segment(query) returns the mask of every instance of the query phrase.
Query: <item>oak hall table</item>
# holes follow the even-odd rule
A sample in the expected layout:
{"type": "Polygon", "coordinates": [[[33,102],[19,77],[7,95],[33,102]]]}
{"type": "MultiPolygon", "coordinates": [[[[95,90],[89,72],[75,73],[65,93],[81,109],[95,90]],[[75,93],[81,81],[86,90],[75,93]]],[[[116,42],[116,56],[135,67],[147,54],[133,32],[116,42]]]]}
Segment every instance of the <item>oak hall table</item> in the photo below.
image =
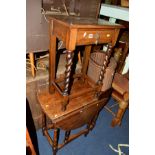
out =
{"type": "MultiPolygon", "coordinates": [[[[48,92],[53,93],[55,89],[63,96],[62,107],[63,112],[66,108],[66,106],[69,102],[69,99],[72,98],[76,97],[82,94],[83,93],[89,92],[93,89],[87,89],[89,90],[85,91],[78,92],[72,96],[73,95],[69,93],[70,79],[72,62],[73,58],[73,54],[76,47],[77,46],[85,45],[84,57],[82,67],[82,74],[78,76],[83,77],[83,81],[85,81],[90,53],[91,51],[91,45],[93,44],[97,44],[108,43],[108,47],[106,59],[103,67],[101,71],[100,76],[98,81],[98,85],[102,83],[103,78],[104,70],[107,64],[112,51],[112,48],[115,44],[116,43],[120,28],[122,28],[122,26],[118,24],[114,24],[109,22],[102,19],[86,18],[79,17],[63,16],[48,16],[49,24],[50,45],[49,72],[49,85],[50,87],[48,92]],[[66,67],[64,83],[63,89],[60,88],[57,83],[56,80],[55,66],[56,62],[56,38],[57,38],[65,43],[66,51],[66,67]]],[[[97,89],[96,86],[95,89],[97,89]]]]}

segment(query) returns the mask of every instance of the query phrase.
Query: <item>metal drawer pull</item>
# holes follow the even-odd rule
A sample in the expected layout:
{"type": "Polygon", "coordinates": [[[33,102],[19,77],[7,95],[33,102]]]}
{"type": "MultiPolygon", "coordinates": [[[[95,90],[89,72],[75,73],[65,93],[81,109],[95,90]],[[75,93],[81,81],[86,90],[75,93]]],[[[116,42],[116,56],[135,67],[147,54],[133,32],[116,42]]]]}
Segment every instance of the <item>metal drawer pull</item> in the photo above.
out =
{"type": "Polygon", "coordinates": [[[110,37],[110,34],[105,35],[108,37],[110,37]]]}
{"type": "Polygon", "coordinates": [[[93,38],[95,36],[92,34],[88,34],[88,38],[93,38]]]}

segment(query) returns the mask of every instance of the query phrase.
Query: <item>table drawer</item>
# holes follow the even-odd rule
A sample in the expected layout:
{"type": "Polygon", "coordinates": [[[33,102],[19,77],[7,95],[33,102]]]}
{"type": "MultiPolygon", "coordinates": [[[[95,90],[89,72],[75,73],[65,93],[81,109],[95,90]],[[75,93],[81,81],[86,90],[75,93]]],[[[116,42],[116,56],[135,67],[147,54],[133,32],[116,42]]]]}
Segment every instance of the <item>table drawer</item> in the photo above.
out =
{"type": "Polygon", "coordinates": [[[89,44],[93,44],[104,43],[112,42],[112,39],[114,34],[114,30],[89,30],[85,31],[87,30],[79,30],[77,36],[77,42],[76,40],[77,45],[89,44]]]}

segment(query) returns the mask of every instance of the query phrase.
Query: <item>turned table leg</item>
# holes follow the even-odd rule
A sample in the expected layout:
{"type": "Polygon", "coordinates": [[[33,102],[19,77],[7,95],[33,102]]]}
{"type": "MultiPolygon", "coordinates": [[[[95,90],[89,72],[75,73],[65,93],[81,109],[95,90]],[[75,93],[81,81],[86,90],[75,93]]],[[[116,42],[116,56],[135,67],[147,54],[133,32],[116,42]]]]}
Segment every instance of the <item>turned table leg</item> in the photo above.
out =
{"type": "Polygon", "coordinates": [[[119,108],[116,115],[113,119],[111,123],[112,128],[113,127],[117,125],[120,125],[124,114],[128,106],[128,102],[127,101],[123,101],[119,103],[119,108]]]}
{"type": "Polygon", "coordinates": [[[87,132],[84,134],[85,138],[88,134],[90,129],[90,124],[86,124],[88,125],[86,126],[87,132]]]}
{"type": "Polygon", "coordinates": [[[54,133],[53,142],[53,155],[56,155],[56,153],[58,149],[58,141],[59,133],[59,129],[55,128],[57,129],[54,129],[54,133]]]}
{"type": "Polygon", "coordinates": [[[97,82],[97,84],[101,84],[103,80],[105,71],[107,66],[109,62],[110,57],[112,52],[112,47],[109,43],[108,47],[105,59],[102,67],[100,72],[99,79],[97,82]]]}
{"type": "Polygon", "coordinates": [[[29,52],[30,63],[31,67],[31,72],[33,77],[35,77],[35,71],[34,58],[34,53],[33,52],[29,52]]]}
{"type": "Polygon", "coordinates": [[[64,99],[62,107],[63,112],[65,110],[67,105],[69,101],[68,97],[69,93],[70,79],[71,71],[73,56],[73,52],[68,50],[67,49],[66,58],[66,65],[65,76],[64,89],[62,95],[63,93],[64,99]]]}
{"type": "Polygon", "coordinates": [[[99,114],[98,112],[93,118],[91,122],[88,123],[86,128],[88,131],[83,135],[86,137],[88,135],[89,131],[93,129],[95,127],[96,121],[98,117],[98,113],[99,114]]]}
{"type": "MultiPolygon", "coordinates": [[[[97,85],[102,85],[102,83],[104,76],[105,71],[107,66],[109,62],[110,57],[112,52],[112,45],[110,44],[108,44],[108,46],[105,59],[102,67],[100,73],[99,78],[97,82],[97,85]]],[[[97,93],[96,92],[96,97],[99,99],[102,93],[99,89],[97,93]]]]}
{"type": "Polygon", "coordinates": [[[68,141],[71,131],[69,130],[70,131],[66,131],[65,134],[64,143],[66,143],[68,141]]]}

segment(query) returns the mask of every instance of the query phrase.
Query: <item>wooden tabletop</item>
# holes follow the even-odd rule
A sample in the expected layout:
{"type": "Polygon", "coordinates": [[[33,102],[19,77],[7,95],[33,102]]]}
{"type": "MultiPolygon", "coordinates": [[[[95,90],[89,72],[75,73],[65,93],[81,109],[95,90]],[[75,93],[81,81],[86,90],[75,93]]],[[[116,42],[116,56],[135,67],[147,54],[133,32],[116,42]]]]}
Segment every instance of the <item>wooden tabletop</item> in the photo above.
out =
{"type": "MultiPolygon", "coordinates": [[[[87,94],[83,94],[83,95],[72,100],[70,102],[67,107],[66,111],[62,111],[61,109],[61,105],[62,99],[63,98],[57,91],[53,94],[50,94],[47,87],[44,88],[39,90],[37,94],[38,100],[43,110],[53,122],[57,119],[61,117],[62,116],[68,115],[70,113],[77,110],[78,109],[96,101],[98,100],[95,98],[94,97],[94,93],[96,92],[92,92],[87,94]]],[[[74,86],[72,88],[71,93],[73,94],[77,92],[78,90],[82,91],[82,90],[90,88],[91,87],[87,84],[82,84],[82,85],[78,82],[76,82],[74,86]]]]}
{"type": "Polygon", "coordinates": [[[83,17],[63,16],[50,16],[49,14],[48,19],[50,20],[54,20],[58,21],[67,26],[74,28],[74,27],[78,28],[82,28],[86,26],[89,27],[94,28],[92,27],[105,28],[123,28],[123,26],[119,24],[114,23],[110,23],[110,22],[103,19],[87,18],[83,17]]]}

